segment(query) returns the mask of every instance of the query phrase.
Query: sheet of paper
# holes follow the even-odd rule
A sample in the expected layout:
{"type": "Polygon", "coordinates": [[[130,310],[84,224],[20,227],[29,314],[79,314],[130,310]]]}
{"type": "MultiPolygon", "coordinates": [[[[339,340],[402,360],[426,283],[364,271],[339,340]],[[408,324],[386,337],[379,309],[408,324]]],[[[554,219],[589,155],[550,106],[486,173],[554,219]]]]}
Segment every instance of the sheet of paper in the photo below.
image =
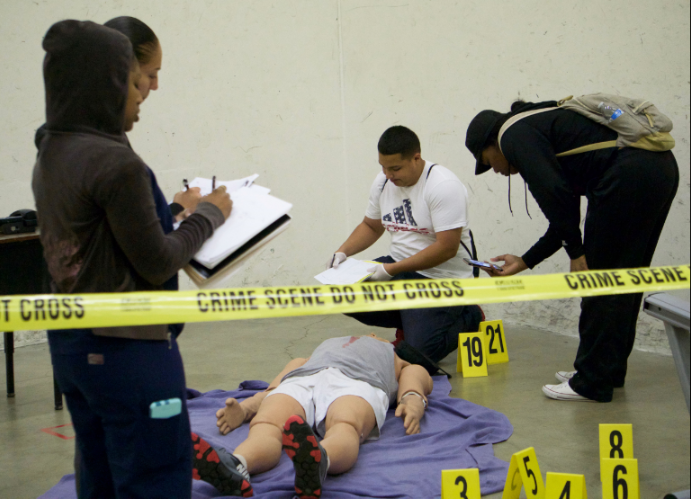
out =
{"type": "Polygon", "coordinates": [[[200,250],[194,257],[197,261],[208,268],[213,268],[220,262],[278,219],[287,214],[292,207],[292,204],[250,187],[242,187],[235,190],[231,193],[233,205],[230,217],[215,231],[214,235],[203,244],[200,250]]]}
{"type": "Polygon", "coordinates": [[[353,258],[348,258],[335,269],[331,268],[315,276],[316,279],[323,284],[346,285],[361,282],[373,274],[367,270],[377,264],[375,262],[358,260],[353,258]]]}
{"type": "MultiPolygon", "coordinates": [[[[251,182],[248,188],[253,192],[259,194],[268,194],[272,191],[270,189],[253,183],[253,179],[255,179],[260,175],[256,174],[244,179],[226,182],[216,182],[220,185],[226,185],[228,193],[230,193],[244,186],[247,182],[251,182]],[[244,184],[238,187],[238,183],[244,184]],[[229,189],[228,185],[232,186],[229,189]]],[[[212,179],[196,178],[188,184],[191,187],[200,187],[200,192],[203,196],[211,192],[212,179]]],[[[178,222],[174,222],[173,227],[174,231],[178,229],[182,221],[178,222]]]]}
{"type": "Polygon", "coordinates": [[[256,184],[253,184],[248,188],[252,191],[261,194],[268,194],[272,191],[270,189],[256,184]]]}

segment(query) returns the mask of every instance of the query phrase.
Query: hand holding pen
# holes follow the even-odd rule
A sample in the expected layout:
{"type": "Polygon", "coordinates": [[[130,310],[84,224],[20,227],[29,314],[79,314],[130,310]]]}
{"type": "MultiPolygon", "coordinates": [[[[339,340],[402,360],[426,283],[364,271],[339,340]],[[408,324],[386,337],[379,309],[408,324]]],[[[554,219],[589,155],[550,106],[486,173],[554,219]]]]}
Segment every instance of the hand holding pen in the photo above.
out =
{"type": "Polygon", "coordinates": [[[339,267],[339,265],[347,259],[347,255],[342,252],[336,252],[326,263],[326,269],[333,268],[335,269],[339,267]]]}
{"type": "Polygon", "coordinates": [[[231,212],[233,203],[228,192],[226,191],[226,187],[222,185],[215,189],[215,176],[212,185],[214,188],[210,194],[201,198],[200,202],[208,202],[213,204],[220,209],[226,219],[229,217],[231,212]]]}
{"type": "Polygon", "coordinates": [[[186,218],[189,214],[193,213],[202,197],[200,187],[190,187],[187,179],[183,179],[183,190],[175,194],[173,202],[181,205],[185,209],[183,213],[186,213],[182,218],[186,218]]]}
{"type": "Polygon", "coordinates": [[[226,191],[226,187],[222,185],[216,188],[216,176],[212,176],[212,191],[209,195],[202,197],[200,187],[190,187],[187,179],[183,179],[183,190],[177,193],[174,198],[174,202],[179,204],[185,208],[185,214],[184,218],[194,212],[199,202],[209,202],[217,206],[221,211],[226,219],[228,218],[232,209],[232,201],[229,194],[226,191]]]}

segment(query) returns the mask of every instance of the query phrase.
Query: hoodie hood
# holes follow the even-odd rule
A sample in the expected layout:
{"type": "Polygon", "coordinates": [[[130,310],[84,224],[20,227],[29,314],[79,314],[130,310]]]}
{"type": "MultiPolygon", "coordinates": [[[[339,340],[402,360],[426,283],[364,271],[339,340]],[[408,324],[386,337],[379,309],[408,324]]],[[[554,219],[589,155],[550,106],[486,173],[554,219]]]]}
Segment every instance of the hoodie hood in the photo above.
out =
{"type": "MultiPolygon", "coordinates": [[[[124,116],[129,82],[128,78],[133,56],[131,44],[125,35],[104,26],[88,21],[65,20],[55,24],[48,30],[43,41],[43,47],[46,52],[43,67],[46,96],[46,130],[51,131],[78,132],[94,133],[98,132],[110,135],[124,135],[124,116]]],[[[40,143],[38,133],[36,139],[40,143]]]]}

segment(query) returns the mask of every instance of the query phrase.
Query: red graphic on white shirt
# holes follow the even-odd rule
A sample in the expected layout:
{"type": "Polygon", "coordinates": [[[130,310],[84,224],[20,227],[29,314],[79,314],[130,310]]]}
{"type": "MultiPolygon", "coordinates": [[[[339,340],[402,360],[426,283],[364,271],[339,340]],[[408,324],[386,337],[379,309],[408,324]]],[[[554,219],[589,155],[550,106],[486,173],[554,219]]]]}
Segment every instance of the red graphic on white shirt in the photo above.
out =
{"type": "Polygon", "coordinates": [[[387,231],[392,232],[414,232],[428,235],[434,233],[428,229],[414,226],[392,223],[388,223],[382,220],[382,223],[387,231]]]}
{"type": "Polygon", "coordinates": [[[433,232],[428,229],[419,227],[413,216],[413,207],[410,199],[404,199],[402,205],[393,209],[392,213],[387,214],[382,217],[382,225],[390,232],[414,232],[422,234],[430,234],[433,232]]]}

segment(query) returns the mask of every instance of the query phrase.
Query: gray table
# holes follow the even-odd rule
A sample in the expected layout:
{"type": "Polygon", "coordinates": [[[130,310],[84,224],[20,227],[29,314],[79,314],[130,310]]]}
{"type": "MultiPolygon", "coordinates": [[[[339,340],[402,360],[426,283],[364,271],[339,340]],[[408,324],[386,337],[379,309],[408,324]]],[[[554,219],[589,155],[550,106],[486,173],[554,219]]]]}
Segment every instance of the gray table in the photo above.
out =
{"type": "MultiPolygon", "coordinates": [[[[648,314],[663,321],[676,366],[682,389],[689,410],[689,400],[690,380],[689,367],[690,361],[689,302],[680,299],[665,293],[657,293],[649,296],[645,299],[643,309],[648,314]]],[[[667,494],[664,499],[690,499],[691,495],[689,490],[667,494]]]]}
{"type": "MultiPolygon", "coordinates": [[[[0,235],[0,296],[24,294],[41,294],[48,293],[50,279],[43,255],[43,251],[38,232],[7,235],[0,235]]],[[[3,337],[5,353],[7,398],[15,397],[14,368],[14,332],[4,332],[3,337]]],[[[56,410],[63,410],[63,398],[59,388],[53,376],[54,400],[56,410]]]]}

